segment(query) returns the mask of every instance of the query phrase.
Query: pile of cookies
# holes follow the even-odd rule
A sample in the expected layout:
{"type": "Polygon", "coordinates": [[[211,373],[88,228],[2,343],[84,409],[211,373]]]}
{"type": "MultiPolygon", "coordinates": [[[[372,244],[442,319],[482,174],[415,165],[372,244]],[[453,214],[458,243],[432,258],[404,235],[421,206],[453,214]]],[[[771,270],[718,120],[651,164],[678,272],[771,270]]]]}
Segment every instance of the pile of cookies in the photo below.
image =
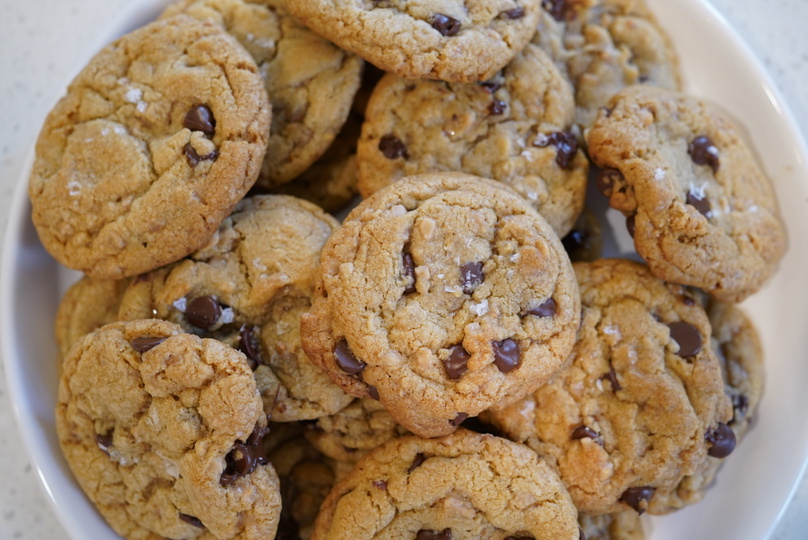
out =
{"type": "Polygon", "coordinates": [[[192,538],[644,539],[639,514],[665,514],[700,501],[754,417],[765,377],[756,329],[735,304],[759,290],[775,271],[787,245],[773,190],[734,121],[716,106],[682,92],[678,63],[669,39],[642,0],[356,0],[181,0],[168,6],[158,19],[105,47],[73,81],[42,127],[30,180],[31,215],[43,245],[61,264],[84,273],[62,298],[55,324],[61,376],[56,414],[59,443],[79,484],[113,529],[127,539],[192,538]],[[601,258],[599,217],[584,208],[587,185],[595,186],[626,219],[638,260],[601,258]]]}

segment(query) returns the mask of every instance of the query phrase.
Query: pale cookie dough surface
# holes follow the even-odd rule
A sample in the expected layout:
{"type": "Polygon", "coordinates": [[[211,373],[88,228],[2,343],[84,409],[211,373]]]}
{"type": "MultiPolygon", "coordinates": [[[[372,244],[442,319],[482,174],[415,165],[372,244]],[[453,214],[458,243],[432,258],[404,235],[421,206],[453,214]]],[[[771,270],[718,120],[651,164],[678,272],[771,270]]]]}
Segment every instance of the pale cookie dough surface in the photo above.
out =
{"type": "Polygon", "coordinates": [[[639,85],[621,91],[610,103],[610,109],[602,111],[586,138],[593,161],[606,170],[599,180],[601,191],[608,196],[610,205],[627,215],[632,225],[635,248],[655,275],[668,281],[700,287],[721,301],[738,302],[757,291],[774,272],[786,249],[786,235],[771,182],[762,170],[750,147],[746,144],[736,123],[716,106],[685,94],[639,85]]]}
{"type": "Polygon", "coordinates": [[[644,540],[645,538],[640,517],[632,510],[596,515],[579,514],[578,519],[586,540],[644,540]]]}
{"type": "Polygon", "coordinates": [[[259,394],[244,355],[218,342],[183,333],[179,326],[158,319],[109,324],[79,340],[64,361],[56,413],[56,426],[63,453],[80,485],[115,531],[128,539],[196,538],[203,539],[264,539],[274,537],[280,512],[279,482],[274,470],[252,442],[267,426],[259,394]]]}
{"type": "Polygon", "coordinates": [[[257,185],[266,188],[286,183],[299,175],[325,152],[345,121],[354,96],[360,85],[363,63],[361,59],[338,48],[309,30],[286,11],[287,0],[185,0],[168,6],[162,18],[182,13],[221,25],[242,44],[255,60],[269,96],[273,114],[267,151],[257,185]]]}
{"type": "Polygon", "coordinates": [[[338,225],[336,220],[311,203],[288,196],[264,195],[244,199],[220,228],[211,245],[174,264],[140,276],[133,281],[122,300],[119,315],[122,320],[156,317],[182,325],[187,331],[218,339],[245,352],[251,361],[267,413],[273,421],[288,421],[315,418],[338,411],[352,401],[322,370],[307,358],[301,346],[299,318],[311,305],[320,252],[326,240],[338,225]]]}
{"type": "Polygon", "coordinates": [[[540,0],[437,0],[433,1],[387,0],[376,1],[352,0],[335,2],[331,0],[293,0],[286,8],[314,31],[345,49],[354,53],[384,70],[409,78],[426,78],[462,82],[486,80],[509,62],[530,40],[536,28],[540,6],[540,0]]]}
{"type": "Polygon", "coordinates": [[[566,234],[583,208],[589,162],[570,130],[574,117],[572,88],[546,54],[534,45],[527,45],[507,67],[483,83],[448,83],[440,81],[414,81],[388,74],[376,86],[368,105],[357,152],[360,192],[365,197],[403,177],[425,172],[458,171],[496,180],[511,187],[531,203],[561,236],[566,234]]]}
{"type": "Polygon", "coordinates": [[[458,173],[435,173],[405,178],[371,196],[354,209],[323,249],[318,290],[311,310],[302,316],[303,346],[312,361],[324,367],[332,378],[353,396],[378,398],[400,425],[424,437],[451,433],[461,422],[499,402],[517,400],[546,381],[559,367],[571,349],[580,316],[577,286],[569,259],[548,223],[523,199],[500,183],[458,173]]]}
{"type": "Polygon", "coordinates": [[[490,435],[482,435],[462,430],[438,439],[423,439],[413,436],[393,440],[368,455],[334,487],[324,502],[316,522],[312,540],[391,538],[402,539],[499,539],[521,537],[543,540],[580,540],[577,513],[567,493],[551,468],[532,451],[524,446],[490,435]]]}
{"type": "Polygon", "coordinates": [[[182,16],[149,24],[124,36],[99,52],[71,83],[66,94],[48,115],[38,139],[29,185],[33,221],[43,245],[60,263],[99,279],[116,279],[141,273],[177,260],[203,246],[257,178],[266,148],[271,114],[265,90],[255,62],[238,42],[217,26],[182,16]]]}
{"type": "Polygon", "coordinates": [[[555,466],[580,512],[599,514],[631,509],[641,512],[653,510],[654,491],[670,490],[699,467],[711,448],[705,437],[732,419],[732,407],[723,389],[719,363],[709,346],[710,326],[704,309],[680,286],[667,284],[654,277],[644,265],[628,260],[602,259],[593,263],[574,263],[581,293],[582,323],[568,365],[527,398],[508,407],[494,409],[491,415],[495,425],[516,441],[524,442],[555,466]]]}

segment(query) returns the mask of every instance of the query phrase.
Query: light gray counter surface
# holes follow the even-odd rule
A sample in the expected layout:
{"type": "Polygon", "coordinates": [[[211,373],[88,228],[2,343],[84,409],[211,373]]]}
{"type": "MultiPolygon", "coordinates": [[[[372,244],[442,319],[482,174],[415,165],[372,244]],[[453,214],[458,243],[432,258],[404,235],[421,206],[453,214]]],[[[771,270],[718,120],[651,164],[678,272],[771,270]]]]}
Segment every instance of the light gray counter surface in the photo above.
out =
{"type": "MultiPolygon", "coordinates": [[[[0,162],[0,224],[4,230],[11,200],[23,162],[49,108],[64,91],[66,85],[97,44],[98,36],[131,0],[0,0],[0,162]]],[[[808,20],[808,0],[709,0],[738,32],[764,64],[794,115],[803,133],[808,131],[808,31],[805,25],[808,20]]],[[[29,459],[16,426],[3,371],[0,363],[0,540],[65,540],[67,536],[50,509],[46,494],[29,459]]],[[[784,511],[772,540],[803,540],[808,538],[808,482],[803,477],[792,501],[784,511]]],[[[51,329],[43,325],[42,334],[49,337],[51,329]]],[[[788,434],[783,434],[782,444],[787,444],[788,434]]]]}

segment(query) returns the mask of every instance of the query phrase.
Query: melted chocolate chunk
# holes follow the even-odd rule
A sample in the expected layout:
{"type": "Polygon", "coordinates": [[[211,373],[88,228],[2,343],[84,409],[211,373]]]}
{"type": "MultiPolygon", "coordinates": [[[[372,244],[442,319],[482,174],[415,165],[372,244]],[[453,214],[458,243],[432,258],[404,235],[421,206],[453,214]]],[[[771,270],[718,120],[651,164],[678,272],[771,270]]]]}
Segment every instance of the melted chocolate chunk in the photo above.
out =
{"type": "Polygon", "coordinates": [[[447,15],[438,13],[433,16],[431,22],[431,26],[440,32],[442,35],[447,37],[456,35],[460,31],[461,25],[460,21],[447,15]]]}
{"type": "Polygon", "coordinates": [[[460,425],[465,421],[467,420],[469,416],[468,413],[459,412],[454,419],[450,421],[451,425],[456,427],[460,425]]]}
{"type": "Polygon", "coordinates": [[[240,477],[248,475],[255,470],[257,466],[270,463],[263,449],[263,439],[269,432],[268,426],[262,427],[257,427],[244,443],[238,441],[234,443],[233,448],[225,458],[225,468],[220,478],[220,485],[225,486],[230,485],[236,482],[240,477]]]}
{"type": "Polygon", "coordinates": [[[686,200],[687,204],[691,205],[703,215],[709,218],[711,211],[711,204],[708,198],[702,193],[691,190],[687,193],[686,200]]]}
{"type": "Polygon", "coordinates": [[[368,384],[367,387],[368,396],[377,401],[379,401],[380,397],[378,391],[376,387],[368,384]]]}
{"type": "Polygon", "coordinates": [[[129,342],[133,349],[140,353],[144,353],[149,350],[155,347],[167,339],[166,337],[138,337],[129,342]]]}
{"type": "Polygon", "coordinates": [[[557,308],[557,304],[553,298],[550,298],[538,306],[530,309],[525,313],[541,317],[552,317],[555,315],[557,308]]]}
{"type": "Polygon", "coordinates": [[[253,371],[260,365],[264,363],[261,353],[260,342],[258,338],[261,330],[256,326],[246,325],[242,325],[239,330],[239,339],[238,350],[244,353],[248,360],[250,367],[253,371]]]}
{"type": "Polygon", "coordinates": [[[715,429],[705,434],[705,439],[710,446],[708,449],[708,455],[717,458],[724,458],[731,454],[736,445],[736,439],[734,431],[726,424],[722,423],[718,423],[715,429]]]}
{"type": "Polygon", "coordinates": [[[489,114],[494,115],[500,115],[504,113],[507,109],[507,104],[503,101],[497,99],[493,99],[489,105],[488,110],[489,114]]]}
{"type": "Polygon", "coordinates": [[[450,352],[449,356],[443,361],[445,371],[448,377],[452,380],[459,380],[468,369],[467,362],[471,355],[467,352],[460,343],[449,348],[450,352]]]}
{"type": "Polygon", "coordinates": [[[624,181],[624,176],[618,169],[608,168],[604,169],[600,170],[596,177],[596,184],[599,190],[604,196],[609,197],[612,195],[615,184],[622,184],[624,181]]]}
{"type": "Polygon", "coordinates": [[[571,435],[571,440],[579,440],[585,438],[589,438],[596,442],[597,444],[602,445],[602,439],[599,433],[598,433],[593,429],[585,425],[581,425],[574,429],[571,435]]]}
{"type": "Polygon", "coordinates": [[[210,153],[202,156],[201,157],[190,143],[184,144],[183,151],[186,157],[187,162],[191,167],[195,167],[200,161],[215,161],[218,157],[218,151],[214,150],[210,153]]]}
{"type": "Polygon", "coordinates": [[[483,262],[469,262],[461,267],[461,283],[463,292],[470,295],[483,281],[484,277],[483,270],[483,262]]]}
{"type": "Polygon", "coordinates": [[[578,149],[578,141],[574,134],[567,132],[558,132],[554,132],[548,135],[540,135],[533,144],[538,147],[545,147],[551,145],[555,146],[557,151],[556,156],[556,163],[563,169],[568,169],[572,160],[576,154],[578,149]]]}
{"type": "Polygon", "coordinates": [[[97,445],[105,454],[109,455],[109,449],[113,443],[113,437],[112,432],[105,434],[96,434],[95,439],[97,445]]]}
{"type": "Polygon", "coordinates": [[[199,528],[204,528],[203,522],[196,517],[187,514],[179,513],[179,518],[180,520],[199,528]]]}
{"type": "Polygon", "coordinates": [[[366,366],[366,363],[356,358],[350,349],[345,339],[342,339],[335,347],[334,352],[335,360],[339,368],[343,371],[350,374],[357,374],[363,371],[366,366]]]}
{"type": "Polygon", "coordinates": [[[699,165],[706,165],[710,166],[714,174],[717,172],[720,164],[718,148],[714,145],[709,137],[705,136],[698,136],[691,141],[688,147],[688,152],[693,162],[699,165]]]}
{"type": "Polygon", "coordinates": [[[423,464],[426,458],[423,453],[417,453],[411,465],[407,471],[410,475],[412,472],[423,464]]]}
{"type": "Polygon", "coordinates": [[[517,368],[521,365],[521,356],[518,342],[511,338],[506,339],[498,342],[492,342],[492,348],[494,356],[494,362],[497,368],[503,373],[507,373],[517,368]]]}
{"type": "Polygon", "coordinates": [[[642,486],[640,487],[631,487],[625,490],[620,499],[620,501],[626,504],[635,510],[639,515],[645,512],[648,506],[648,502],[653,496],[656,488],[648,486],[642,486]]]}
{"type": "Polygon", "coordinates": [[[522,7],[518,7],[502,12],[502,15],[507,18],[513,20],[519,19],[524,17],[526,13],[525,9],[522,7]]]}
{"type": "Polygon", "coordinates": [[[416,287],[415,264],[412,255],[408,251],[404,251],[402,255],[402,262],[405,277],[410,283],[404,291],[404,294],[410,294],[416,292],[416,287]]]}
{"type": "Polygon", "coordinates": [[[694,356],[699,353],[702,347],[702,337],[698,330],[692,325],[683,321],[677,321],[669,325],[671,338],[679,345],[678,355],[684,358],[688,358],[694,356]]]}
{"type": "Polygon", "coordinates": [[[636,228],[636,214],[632,214],[626,218],[626,225],[629,235],[633,238],[635,234],[636,228]]]}
{"type": "Polygon", "coordinates": [[[214,135],[216,122],[211,109],[206,105],[200,104],[194,106],[187,112],[183,122],[183,126],[193,131],[200,131],[204,133],[208,136],[214,135]]]}
{"type": "Polygon", "coordinates": [[[378,148],[387,159],[394,159],[401,158],[408,159],[409,157],[406,147],[400,139],[394,135],[390,134],[381,137],[378,148]]]}
{"type": "Polygon", "coordinates": [[[564,21],[567,15],[569,9],[566,0],[542,0],[542,6],[556,21],[564,21]]]}
{"type": "Polygon", "coordinates": [[[602,379],[608,380],[612,387],[612,391],[616,392],[623,389],[618,380],[616,372],[613,367],[610,367],[610,371],[601,377],[601,381],[602,379]]]}
{"type": "Polygon", "coordinates": [[[214,296],[201,296],[194,299],[187,303],[185,310],[185,315],[188,322],[194,326],[201,329],[210,329],[216,325],[222,313],[221,305],[214,296]]]}

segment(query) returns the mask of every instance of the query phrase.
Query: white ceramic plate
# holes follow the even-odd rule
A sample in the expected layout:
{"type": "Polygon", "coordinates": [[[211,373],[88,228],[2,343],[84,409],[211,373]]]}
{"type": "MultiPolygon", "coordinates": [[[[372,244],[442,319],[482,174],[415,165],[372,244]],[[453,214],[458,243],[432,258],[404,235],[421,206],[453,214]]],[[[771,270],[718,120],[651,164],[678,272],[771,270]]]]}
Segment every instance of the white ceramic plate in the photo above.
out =
{"type": "MultiPolygon", "coordinates": [[[[690,538],[731,539],[759,539],[768,537],[792,493],[808,455],[808,417],[804,413],[804,381],[808,381],[808,289],[803,270],[808,264],[808,235],[801,234],[808,226],[808,152],[793,120],[762,67],[725,21],[702,0],[648,0],[662,24],[673,37],[681,60],[688,91],[717,102],[743,122],[768,174],[773,178],[790,237],[790,248],[776,277],[743,305],[760,330],[767,358],[767,386],[756,425],[720,473],[718,481],[703,502],[670,516],[649,518],[646,522],[647,537],[652,540],[679,540],[690,538]]],[[[79,489],[59,451],[53,415],[57,385],[55,344],[48,336],[61,294],[77,275],[60,267],[43,249],[30,222],[30,208],[26,190],[30,157],[15,195],[4,247],[0,288],[0,326],[8,385],[19,428],[56,513],[73,540],[113,540],[118,538],[103,521],[79,489]]],[[[154,18],[168,0],[142,0],[134,2],[100,39],[98,47],[154,18]]],[[[622,231],[623,219],[608,219],[622,231]]]]}

